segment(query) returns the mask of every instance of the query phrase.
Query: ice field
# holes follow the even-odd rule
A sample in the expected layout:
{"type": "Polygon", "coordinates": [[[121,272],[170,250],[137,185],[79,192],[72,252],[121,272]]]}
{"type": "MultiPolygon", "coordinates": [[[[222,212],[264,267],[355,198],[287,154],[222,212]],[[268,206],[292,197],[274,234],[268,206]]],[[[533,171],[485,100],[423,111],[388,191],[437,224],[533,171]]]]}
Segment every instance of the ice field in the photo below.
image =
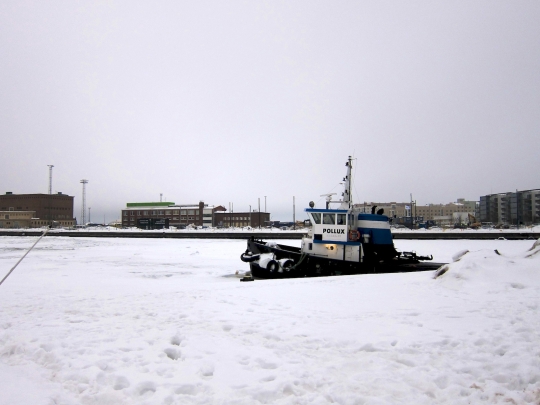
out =
{"type": "MultiPolygon", "coordinates": [[[[249,269],[239,258],[246,245],[242,240],[132,239],[44,237],[0,287],[0,405],[141,404],[540,404],[540,246],[533,247],[535,240],[445,241],[395,240],[396,248],[434,255],[434,261],[451,262],[446,272],[435,280],[434,272],[241,282],[233,273],[249,269]]],[[[37,238],[0,236],[0,278],[4,276],[37,238]]],[[[299,240],[281,242],[299,245],[299,240]]]]}

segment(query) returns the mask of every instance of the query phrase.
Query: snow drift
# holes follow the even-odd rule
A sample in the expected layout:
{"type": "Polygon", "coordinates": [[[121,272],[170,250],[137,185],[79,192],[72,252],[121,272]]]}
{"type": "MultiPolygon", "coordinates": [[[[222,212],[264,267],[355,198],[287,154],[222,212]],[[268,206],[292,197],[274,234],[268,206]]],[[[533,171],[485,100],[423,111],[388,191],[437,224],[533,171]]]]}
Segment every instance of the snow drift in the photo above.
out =
{"type": "MultiPolygon", "coordinates": [[[[57,237],[43,240],[0,288],[0,404],[64,405],[85,404],[424,404],[538,403],[540,399],[540,316],[539,242],[529,251],[530,241],[462,241],[458,242],[424,241],[416,244],[418,251],[454,251],[435,260],[450,260],[452,252],[458,252],[445,273],[434,279],[434,272],[264,281],[242,283],[232,274],[247,267],[237,257],[246,248],[243,241],[116,239],[73,239],[57,237]]],[[[0,239],[0,269],[9,269],[34,239],[4,237],[0,239]]]]}

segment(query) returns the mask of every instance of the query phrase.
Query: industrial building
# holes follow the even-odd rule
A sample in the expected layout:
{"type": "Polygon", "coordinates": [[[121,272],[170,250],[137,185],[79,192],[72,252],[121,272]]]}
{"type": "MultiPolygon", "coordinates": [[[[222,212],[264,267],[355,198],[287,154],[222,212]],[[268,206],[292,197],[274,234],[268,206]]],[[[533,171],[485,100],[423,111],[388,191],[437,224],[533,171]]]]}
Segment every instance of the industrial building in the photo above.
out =
{"type": "Polygon", "coordinates": [[[394,220],[393,223],[405,225],[411,227],[418,223],[423,223],[429,221],[439,225],[449,226],[458,223],[467,223],[469,214],[475,217],[478,215],[478,203],[475,201],[468,201],[460,197],[456,203],[440,204],[417,205],[415,201],[409,202],[385,202],[381,203],[373,202],[366,202],[354,205],[355,209],[360,209],[367,213],[371,212],[373,207],[377,207],[376,210],[383,209],[385,215],[394,220]]]}
{"type": "Polygon", "coordinates": [[[5,194],[0,196],[0,211],[2,211],[2,220],[0,227],[13,227],[14,218],[18,215],[18,227],[25,228],[25,227],[56,226],[71,227],[75,225],[75,220],[73,214],[74,197],[64,194],[60,192],[56,194],[14,194],[10,191],[5,194]],[[30,214],[32,221],[28,222],[27,218],[30,214]],[[5,218],[9,215],[9,221],[5,218]],[[6,222],[10,222],[9,226],[6,222]]]}
{"type": "Polygon", "coordinates": [[[384,203],[379,203],[373,202],[353,205],[356,208],[362,209],[367,213],[371,212],[372,207],[376,206],[377,210],[384,209],[384,214],[391,218],[409,216],[417,216],[422,217],[426,220],[433,220],[437,217],[442,216],[451,216],[455,213],[465,212],[475,216],[478,203],[475,201],[467,201],[461,198],[455,203],[439,204],[417,205],[414,201],[401,203],[394,202],[384,203]]]}
{"type": "Polygon", "coordinates": [[[483,223],[490,223],[494,225],[531,225],[540,223],[540,189],[527,190],[512,192],[492,194],[480,197],[480,221],[483,223]]]}
{"type": "Polygon", "coordinates": [[[222,206],[210,206],[201,201],[197,204],[191,204],[177,205],[173,202],[145,202],[127,203],[121,214],[122,222],[122,227],[135,227],[142,222],[139,221],[149,219],[154,220],[167,219],[168,226],[172,226],[182,228],[190,225],[208,227],[214,226],[213,219],[213,214],[218,211],[223,211],[226,209],[222,206]]]}
{"type": "Polygon", "coordinates": [[[216,227],[245,227],[249,226],[254,228],[270,226],[270,214],[266,212],[261,212],[255,211],[251,212],[214,212],[214,222],[216,227]]]}
{"type": "Polygon", "coordinates": [[[32,224],[35,213],[34,211],[8,211],[2,210],[0,213],[0,228],[11,228],[15,229],[22,228],[31,228],[33,224],[32,224]]]}

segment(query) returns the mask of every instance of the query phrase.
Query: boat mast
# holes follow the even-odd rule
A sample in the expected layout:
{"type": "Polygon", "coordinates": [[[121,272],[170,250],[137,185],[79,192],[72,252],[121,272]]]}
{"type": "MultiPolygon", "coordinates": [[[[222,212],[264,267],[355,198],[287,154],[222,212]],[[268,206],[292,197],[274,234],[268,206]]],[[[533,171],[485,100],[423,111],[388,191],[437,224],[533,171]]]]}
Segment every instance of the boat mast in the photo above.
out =
{"type": "Polygon", "coordinates": [[[347,173],[345,178],[343,179],[344,183],[344,187],[343,198],[342,202],[341,209],[350,209],[352,205],[351,187],[352,165],[352,159],[350,155],[346,164],[347,168],[347,173]]]}

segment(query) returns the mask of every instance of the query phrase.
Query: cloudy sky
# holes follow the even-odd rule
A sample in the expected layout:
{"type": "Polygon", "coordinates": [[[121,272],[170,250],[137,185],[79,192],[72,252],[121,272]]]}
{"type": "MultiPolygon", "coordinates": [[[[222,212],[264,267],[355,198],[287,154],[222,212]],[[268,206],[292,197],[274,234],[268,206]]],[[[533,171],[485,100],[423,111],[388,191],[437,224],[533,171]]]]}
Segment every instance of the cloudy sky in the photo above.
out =
{"type": "Polygon", "coordinates": [[[116,219],[127,202],[159,201],[159,197],[180,204],[200,201],[227,206],[232,201],[236,212],[253,208],[267,196],[267,208],[275,219],[292,220],[292,198],[296,195],[297,219],[310,199],[323,206],[321,194],[339,191],[348,154],[355,157],[354,197],[356,201],[407,201],[411,192],[419,204],[452,202],[457,198],[476,199],[485,194],[540,187],[540,2],[534,1],[72,1],[0,1],[0,133],[2,138],[0,192],[47,193],[49,164],[54,164],[53,189],[75,196],[75,216],[80,217],[82,179],[88,179],[87,206],[92,207],[92,220],[116,219]]]}

